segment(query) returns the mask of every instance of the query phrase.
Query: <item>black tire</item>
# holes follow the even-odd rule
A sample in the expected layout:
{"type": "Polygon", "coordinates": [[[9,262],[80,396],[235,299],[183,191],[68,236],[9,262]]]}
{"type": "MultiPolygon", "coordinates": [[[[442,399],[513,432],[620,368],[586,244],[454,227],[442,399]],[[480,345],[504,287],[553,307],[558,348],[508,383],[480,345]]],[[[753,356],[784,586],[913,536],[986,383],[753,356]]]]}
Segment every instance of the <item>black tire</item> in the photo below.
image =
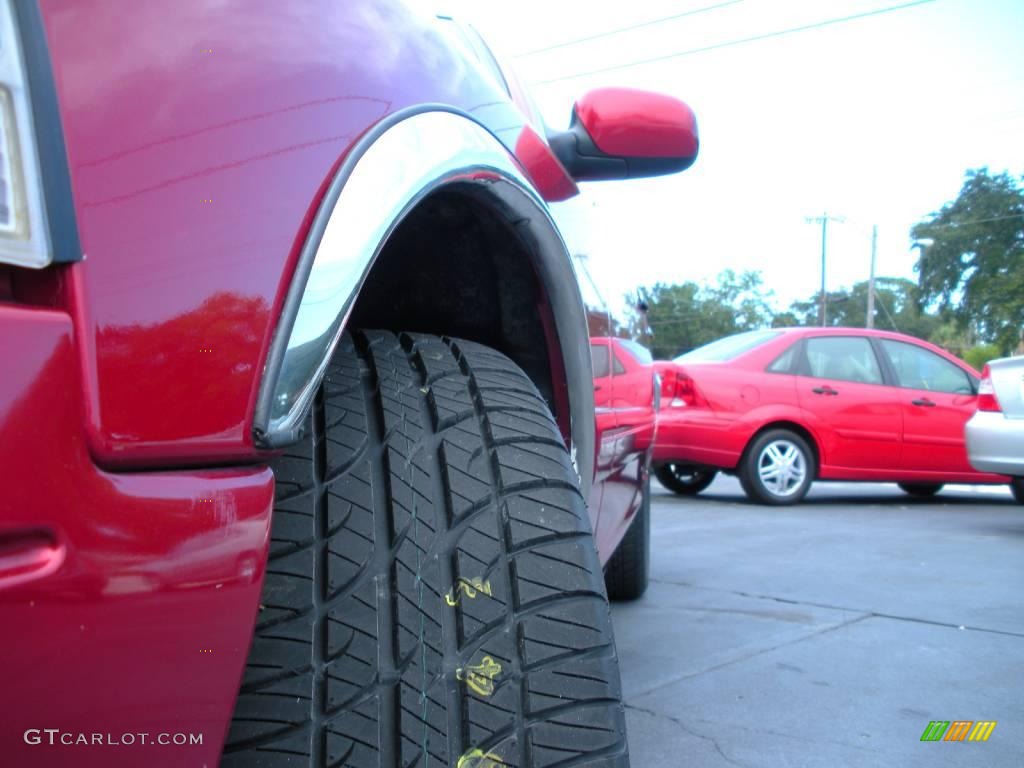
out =
{"type": "Polygon", "coordinates": [[[272,463],[277,483],[269,560],[255,632],[223,759],[225,766],[344,766],[353,768],[543,766],[562,762],[604,768],[629,766],[618,667],[603,580],[584,502],[567,452],[546,405],[525,375],[505,356],[475,343],[379,331],[344,335],[313,406],[306,438],[272,463]]]}
{"type": "Polygon", "coordinates": [[[650,477],[648,476],[643,493],[643,499],[634,519],[613,555],[608,562],[605,571],[605,584],[609,599],[623,601],[639,599],[647,589],[649,581],[650,539],[650,477]]]}
{"type": "Polygon", "coordinates": [[[748,447],[741,460],[738,469],[739,478],[744,491],[750,500],[757,503],[778,506],[795,504],[802,500],[809,490],[817,471],[815,455],[805,439],[797,433],[784,429],[772,429],[757,436],[748,447]],[[792,446],[798,453],[804,469],[802,479],[784,493],[777,493],[767,486],[761,475],[759,468],[764,453],[772,444],[792,446]]]}
{"type": "Polygon", "coordinates": [[[899,483],[898,487],[906,493],[912,496],[923,498],[933,497],[943,488],[943,484],[939,483],[899,483]]]}
{"type": "Polygon", "coordinates": [[[1021,504],[1024,504],[1024,478],[1020,477],[1016,477],[1011,480],[1010,489],[1016,501],[1021,504]]]}
{"type": "Polygon", "coordinates": [[[655,475],[661,484],[668,490],[680,495],[692,496],[698,494],[711,485],[717,474],[717,470],[703,469],[676,463],[666,463],[655,468],[655,475]]]}

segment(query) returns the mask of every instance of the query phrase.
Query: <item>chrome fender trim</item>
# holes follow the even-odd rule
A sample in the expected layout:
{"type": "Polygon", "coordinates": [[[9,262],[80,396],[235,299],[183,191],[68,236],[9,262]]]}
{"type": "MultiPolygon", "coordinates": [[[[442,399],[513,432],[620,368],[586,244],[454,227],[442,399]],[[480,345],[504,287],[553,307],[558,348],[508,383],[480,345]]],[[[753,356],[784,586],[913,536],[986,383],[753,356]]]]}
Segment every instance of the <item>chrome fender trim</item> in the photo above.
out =
{"type": "Polygon", "coordinates": [[[318,209],[291,280],[264,369],[254,415],[253,432],[257,446],[276,449],[300,438],[302,425],[361,288],[387,238],[419,201],[446,184],[459,184],[488,199],[493,208],[508,219],[529,250],[552,311],[568,386],[571,415],[572,453],[579,472],[584,498],[588,498],[594,466],[594,407],[588,334],[581,296],[567,249],[543,202],[506,147],[495,136],[469,117],[444,106],[426,106],[396,113],[365,135],[343,161],[318,209]]]}

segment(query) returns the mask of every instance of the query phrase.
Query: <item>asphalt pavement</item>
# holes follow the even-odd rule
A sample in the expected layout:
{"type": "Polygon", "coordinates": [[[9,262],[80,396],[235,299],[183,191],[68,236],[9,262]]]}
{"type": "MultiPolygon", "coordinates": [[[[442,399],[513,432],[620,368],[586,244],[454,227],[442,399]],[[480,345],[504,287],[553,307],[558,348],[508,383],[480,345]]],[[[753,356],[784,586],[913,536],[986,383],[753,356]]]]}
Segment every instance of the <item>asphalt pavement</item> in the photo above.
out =
{"type": "Polygon", "coordinates": [[[612,606],[626,702],[632,765],[636,768],[803,766],[1024,766],[1024,511],[1003,488],[954,487],[927,501],[908,497],[895,486],[870,484],[817,484],[803,504],[783,509],[748,504],[736,480],[722,476],[698,498],[675,497],[653,482],[651,586],[641,601],[612,606]],[[920,741],[932,720],[998,721],[987,742],[920,741]]]}

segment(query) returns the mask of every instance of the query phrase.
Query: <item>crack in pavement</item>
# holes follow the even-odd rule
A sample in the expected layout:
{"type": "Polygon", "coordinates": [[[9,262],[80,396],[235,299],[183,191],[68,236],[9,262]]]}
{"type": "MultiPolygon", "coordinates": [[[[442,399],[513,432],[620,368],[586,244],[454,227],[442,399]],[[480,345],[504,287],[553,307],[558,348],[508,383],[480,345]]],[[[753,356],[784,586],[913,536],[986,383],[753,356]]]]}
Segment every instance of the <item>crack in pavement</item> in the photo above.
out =
{"type": "Polygon", "coordinates": [[[1024,633],[997,629],[971,626],[929,619],[891,614],[860,608],[786,598],[770,595],[742,591],[700,586],[688,583],[668,580],[651,578],[650,582],[735,595],[747,598],[773,601],[784,604],[804,606],[866,614],[864,618],[871,617],[882,618],[962,630],[967,630],[1014,637],[1024,638],[1024,633]]]}
{"type": "MultiPolygon", "coordinates": [[[[810,739],[796,735],[763,728],[751,728],[737,723],[717,724],[707,720],[698,720],[697,722],[729,728],[755,734],[760,734],[783,738],[808,744],[830,744],[854,750],[876,754],[887,754],[886,750],[829,739],[810,739]]],[[[644,713],[654,717],[666,719],[676,724],[687,733],[700,738],[712,741],[723,758],[735,765],[741,765],[739,762],[724,755],[718,743],[714,737],[709,736],[695,732],[678,718],[668,714],[626,703],[625,708],[644,713]]]]}
{"type": "Polygon", "coordinates": [[[786,647],[844,628],[871,617],[869,613],[844,621],[838,624],[831,625],[797,638],[780,643],[770,647],[759,649],[696,672],[685,674],[662,682],[646,690],[634,694],[631,698],[637,698],[648,695],[667,686],[692,678],[722,669],[728,666],[786,647]]]}
{"type": "Polygon", "coordinates": [[[679,719],[670,715],[630,704],[625,703],[624,707],[653,717],[666,719],[674,723],[686,733],[700,739],[711,742],[718,754],[729,764],[743,768],[750,768],[746,765],[741,763],[726,755],[718,741],[715,737],[709,736],[695,731],[686,725],[679,719]]]}

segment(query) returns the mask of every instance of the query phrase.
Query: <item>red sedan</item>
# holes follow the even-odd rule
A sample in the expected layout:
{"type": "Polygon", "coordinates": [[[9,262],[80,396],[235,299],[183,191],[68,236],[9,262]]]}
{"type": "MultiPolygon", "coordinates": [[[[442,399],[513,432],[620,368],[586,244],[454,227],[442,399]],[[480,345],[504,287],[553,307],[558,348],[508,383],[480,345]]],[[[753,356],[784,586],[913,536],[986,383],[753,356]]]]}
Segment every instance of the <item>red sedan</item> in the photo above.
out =
{"type": "Polygon", "coordinates": [[[974,369],[935,346],[899,333],[843,328],[762,330],[730,336],[656,366],[662,377],[663,402],[654,454],[655,474],[663,485],[679,494],[696,494],[708,487],[719,470],[737,474],[749,499],[766,504],[792,504],[801,500],[814,480],[895,482],[911,495],[932,496],[946,483],[998,484],[1010,482],[1005,476],[976,472],[968,462],[963,428],[975,409],[980,376],[974,369]]]}

